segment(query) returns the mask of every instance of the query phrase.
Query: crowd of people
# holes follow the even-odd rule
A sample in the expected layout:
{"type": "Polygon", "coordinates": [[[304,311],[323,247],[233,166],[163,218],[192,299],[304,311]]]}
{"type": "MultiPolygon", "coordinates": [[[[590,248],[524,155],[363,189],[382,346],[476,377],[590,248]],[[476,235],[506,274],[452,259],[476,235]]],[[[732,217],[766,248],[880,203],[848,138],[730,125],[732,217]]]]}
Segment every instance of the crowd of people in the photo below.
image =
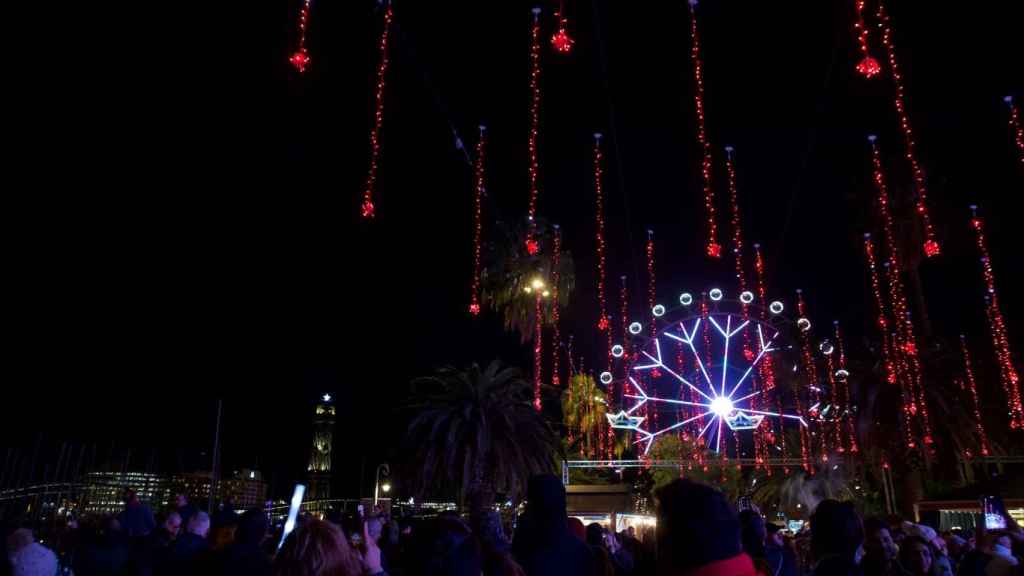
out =
{"type": "Polygon", "coordinates": [[[287,576],[777,576],[1023,576],[1024,531],[1010,520],[1010,530],[939,534],[931,527],[887,518],[861,518],[851,503],[825,499],[817,505],[805,529],[794,535],[764,519],[754,508],[738,512],[717,489],[680,478],[657,491],[657,529],[640,535],[631,527],[619,533],[595,522],[588,525],[567,515],[565,490],[557,476],[540,475],[529,481],[525,509],[510,530],[495,510],[465,518],[454,512],[443,512],[432,518],[393,518],[380,508],[369,514],[354,513],[302,518],[283,542],[263,510],[222,510],[212,516],[190,504],[182,494],[159,519],[129,490],[124,511],[114,516],[67,524],[52,540],[38,541],[30,529],[7,530],[7,563],[0,573],[19,576],[98,575],[151,576],[210,575],[287,576]]]}

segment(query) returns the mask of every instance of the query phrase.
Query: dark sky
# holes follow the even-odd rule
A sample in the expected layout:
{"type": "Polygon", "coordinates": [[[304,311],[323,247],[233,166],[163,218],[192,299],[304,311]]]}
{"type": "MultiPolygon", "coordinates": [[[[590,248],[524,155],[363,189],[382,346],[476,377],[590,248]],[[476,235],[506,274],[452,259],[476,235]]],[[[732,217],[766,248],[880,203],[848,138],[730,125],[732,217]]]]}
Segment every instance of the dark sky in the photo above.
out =
{"type": "MultiPolygon", "coordinates": [[[[303,467],[313,397],[330,390],[340,405],[336,466],[352,479],[365,456],[368,469],[391,452],[402,426],[394,414],[410,378],[438,366],[497,358],[526,367],[531,360],[515,335],[503,334],[493,312],[472,320],[466,313],[471,258],[472,171],[454,144],[453,130],[471,147],[480,122],[490,127],[486,220],[515,221],[525,213],[529,2],[396,2],[375,223],[356,216],[366,170],[380,14],[373,1],[314,2],[310,32],[311,70],[301,78],[288,65],[300,1],[275,1],[206,21],[205,15],[137,14],[104,33],[78,32],[84,44],[55,42],[15,119],[15,167],[26,174],[8,193],[22,198],[5,211],[8,357],[2,445],[29,449],[42,433],[44,451],[66,441],[133,449],[133,462],[146,462],[155,448],[158,468],[200,466],[212,435],[215,397],[225,398],[224,460],[230,466],[255,465],[273,471],[282,487],[303,467]]],[[[879,133],[894,191],[906,195],[909,173],[902,163],[888,77],[867,81],[852,72],[857,56],[852,30],[853,2],[706,0],[700,5],[709,136],[714,149],[723,241],[728,233],[721,146],[735,145],[745,237],[766,246],[773,294],[786,299],[802,286],[817,321],[842,320],[856,342],[865,330],[868,298],[859,241],[874,225],[866,133],[879,133]]],[[[610,284],[626,273],[634,294],[643,287],[642,241],[647,227],[656,230],[659,294],[729,285],[731,265],[702,258],[703,218],[693,115],[688,11],[684,2],[565,1],[575,50],[560,56],[549,49],[555,2],[544,3],[539,214],[561,224],[577,265],[577,291],[562,328],[586,350],[594,344],[593,198],[589,152],[594,130],[607,134],[607,214],[610,284]]],[[[949,338],[966,329],[985,353],[980,275],[967,224],[969,203],[983,204],[1006,315],[1019,352],[1024,284],[1016,208],[1024,180],[1007,133],[1004,94],[1024,95],[1018,29],[1024,15],[1018,2],[965,3],[900,1],[889,6],[943,256],[921,268],[935,332],[949,338]]],[[[353,480],[339,488],[355,495],[353,480]]]]}

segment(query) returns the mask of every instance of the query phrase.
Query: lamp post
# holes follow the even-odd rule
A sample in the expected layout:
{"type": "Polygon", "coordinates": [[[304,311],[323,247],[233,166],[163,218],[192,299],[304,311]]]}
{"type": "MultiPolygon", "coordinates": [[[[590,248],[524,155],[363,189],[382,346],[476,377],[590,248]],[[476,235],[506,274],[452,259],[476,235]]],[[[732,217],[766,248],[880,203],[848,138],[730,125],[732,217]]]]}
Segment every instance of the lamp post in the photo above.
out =
{"type": "Polygon", "coordinates": [[[383,463],[377,466],[375,474],[375,487],[374,492],[373,505],[376,506],[380,498],[380,493],[383,492],[387,494],[391,491],[391,485],[387,478],[390,476],[390,468],[387,463],[383,463]],[[386,479],[381,483],[381,475],[382,471],[386,479]]]}

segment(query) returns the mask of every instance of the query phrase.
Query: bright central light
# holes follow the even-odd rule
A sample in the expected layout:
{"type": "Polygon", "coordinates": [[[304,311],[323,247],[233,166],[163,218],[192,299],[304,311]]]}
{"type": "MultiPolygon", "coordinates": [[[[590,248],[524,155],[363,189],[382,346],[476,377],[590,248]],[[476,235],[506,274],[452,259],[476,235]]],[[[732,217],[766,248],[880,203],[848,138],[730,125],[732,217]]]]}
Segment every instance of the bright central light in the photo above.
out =
{"type": "Polygon", "coordinates": [[[718,396],[710,403],[710,408],[713,413],[723,418],[729,415],[733,410],[733,405],[730,399],[725,396],[718,396]]]}
{"type": "Polygon", "coordinates": [[[539,278],[534,278],[531,284],[531,287],[536,290],[541,290],[544,286],[544,282],[539,278]]]}

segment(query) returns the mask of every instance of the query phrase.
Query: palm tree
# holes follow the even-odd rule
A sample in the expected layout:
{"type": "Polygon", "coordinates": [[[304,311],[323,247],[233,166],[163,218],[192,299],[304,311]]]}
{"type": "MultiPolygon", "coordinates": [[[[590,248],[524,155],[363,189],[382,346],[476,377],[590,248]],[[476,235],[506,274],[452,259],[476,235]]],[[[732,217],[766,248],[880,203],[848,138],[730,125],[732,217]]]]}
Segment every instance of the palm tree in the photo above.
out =
{"type": "MultiPolygon", "coordinates": [[[[525,292],[538,278],[550,289],[554,280],[554,246],[555,228],[539,220],[535,228],[534,236],[540,244],[541,250],[536,254],[530,255],[524,247],[527,230],[526,225],[513,229],[500,224],[496,232],[497,240],[489,245],[481,280],[484,300],[490,307],[502,313],[505,330],[518,331],[522,342],[526,342],[533,337],[537,320],[535,312],[536,296],[525,292]]],[[[574,265],[571,253],[564,249],[559,251],[557,260],[558,284],[558,303],[549,298],[542,301],[541,323],[550,324],[553,320],[552,309],[556,305],[562,308],[567,307],[575,286],[574,265]]]]}
{"type": "Polygon", "coordinates": [[[407,441],[413,450],[414,492],[420,493],[453,488],[460,505],[468,505],[471,518],[479,518],[480,513],[493,507],[496,493],[501,492],[514,499],[522,492],[530,475],[553,471],[558,440],[552,429],[532,404],[532,388],[517,368],[503,367],[495,360],[484,372],[475,364],[463,371],[448,367],[431,376],[419,378],[412,382],[412,409],[415,415],[408,428],[407,441]]]}

